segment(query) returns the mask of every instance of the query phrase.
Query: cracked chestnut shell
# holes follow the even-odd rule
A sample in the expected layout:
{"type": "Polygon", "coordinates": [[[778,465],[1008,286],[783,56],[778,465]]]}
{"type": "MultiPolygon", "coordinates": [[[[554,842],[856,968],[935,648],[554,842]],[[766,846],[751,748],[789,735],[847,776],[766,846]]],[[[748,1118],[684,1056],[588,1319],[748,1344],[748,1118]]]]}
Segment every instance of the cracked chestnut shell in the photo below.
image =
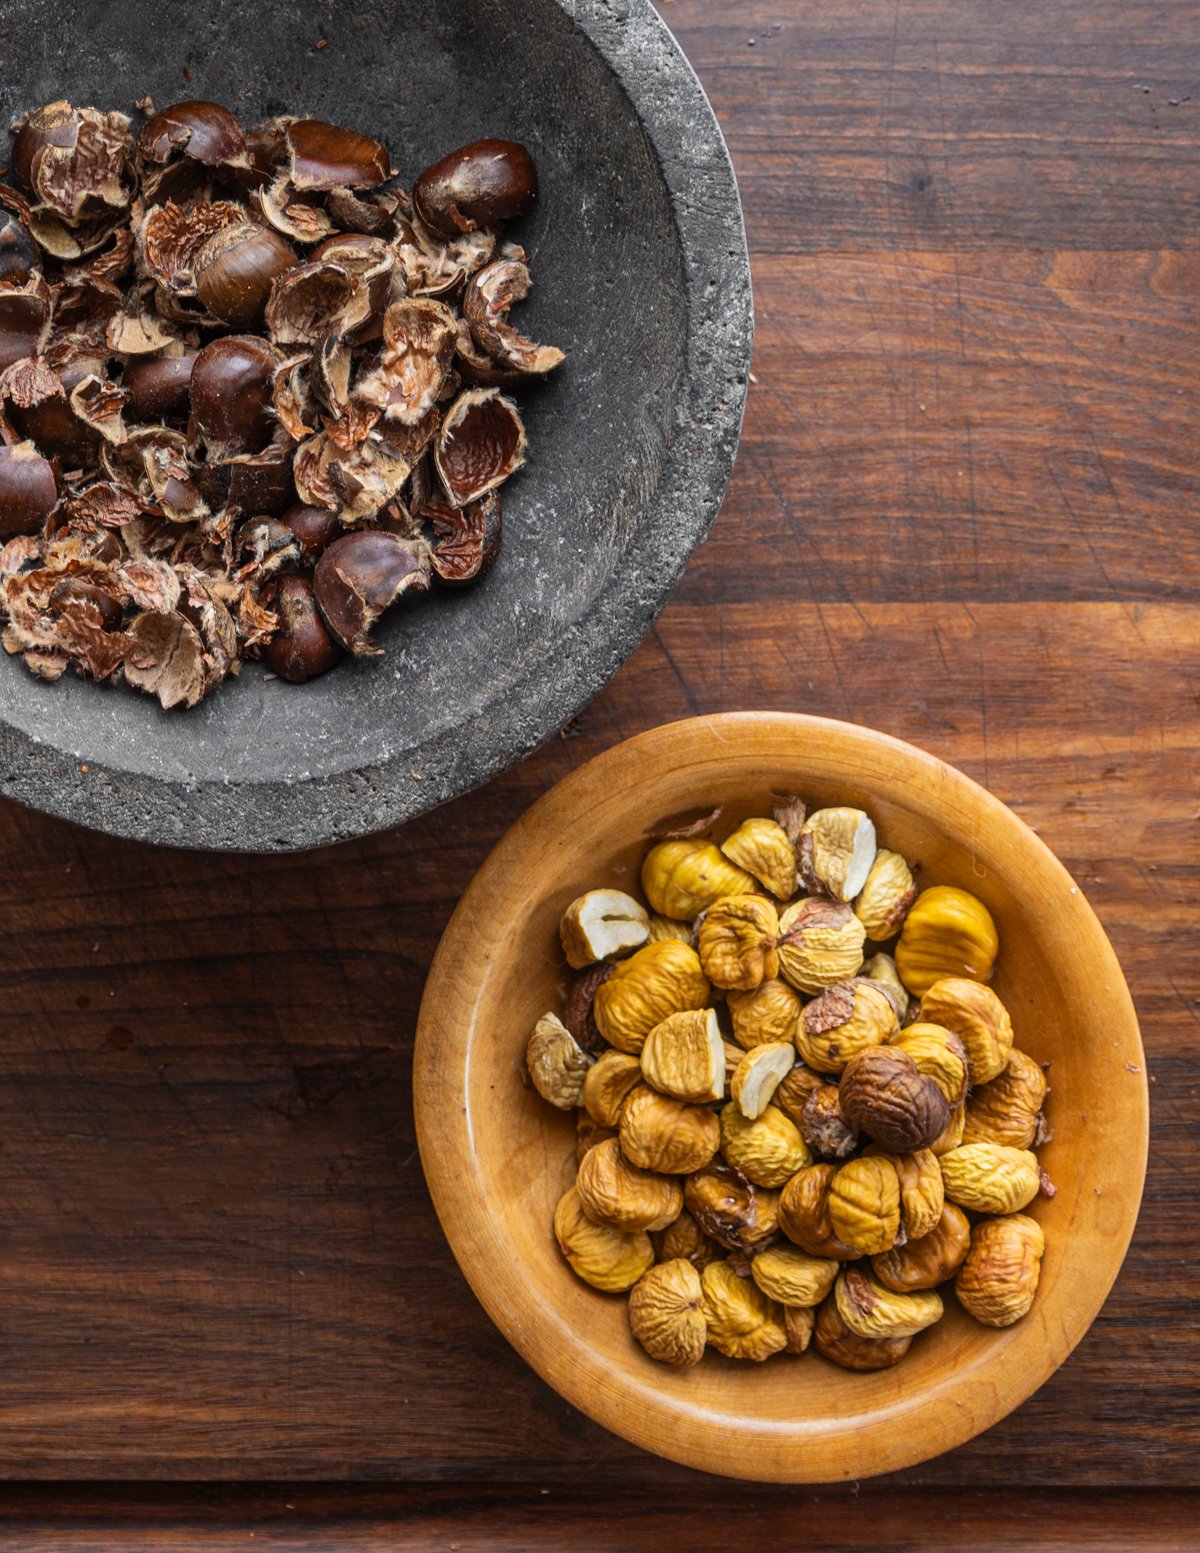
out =
{"type": "Polygon", "coordinates": [[[380,615],[406,593],[425,591],[429,585],[428,548],[421,542],[401,539],[387,532],[367,530],[348,534],[329,545],[318,561],[314,576],[314,592],[319,609],[334,639],[354,655],[377,655],[382,651],[369,641],[369,632],[380,615]]]}
{"type": "Polygon", "coordinates": [[[192,100],[178,103],[156,112],[139,131],[136,142],[138,154],[146,161],[162,165],[177,156],[209,166],[218,166],[244,157],[246,152],[246,136],[236,118],[221,105],[203,100],[192,100]]]}
{"type": "Polygon", "coordinates": [[[386,149],[379,141],[343,126],[316,120],[296,120],[284,126],[282,133],[291,164],[291,183],[298,190],[328,190],[341,187],[367,187],[382,183],[391,173],[386,149]]]}
{"type": "Polygon", "coordinates": [[[282,357],[266,342],[254,336],[230,336],[211,342],[196,356],[191,375],[191,418],[188,437],[205,441],[212,460],[222,462],[238,455],[261,451],[270,439],[274,427],[272,394],[274,374],[282,357]]]}
{"type": "Polygon", "coordinates": [[[270,581],[263,591],[260,602],[279,615],[279,629],[263,652],[263,660],[273,672],[288,683],[299,684],[326,672],[342,659],[343,651],[331,636],[317,607],[312,585],[306,576],[288,575],[270,581]]]}
{"type": "Polygon", "coordinates": [[[412,191],[413,204],[422,222],[444,237],[453,237],[527,214],[536,200],[538,190],[537,173],[528,151],[521,143],[487,138],[461,147],[442,157],[419,175],[412,191]]]}
{"type": "Polygon", "coordinates": [[[0,540],[6,540],[17,535],[33,533],[40,527],[57,502],[57,486],[53,468],[29,440],[15,445],[0,447],[0,540]]]}
{"type": "Polygon", "coordinates": [[[0,280],[22,283],[27,280],[31,272],[41,267],[38,252],[29,233],[20,221],[11,212],[1,211],[0,216],[0,280]]]}

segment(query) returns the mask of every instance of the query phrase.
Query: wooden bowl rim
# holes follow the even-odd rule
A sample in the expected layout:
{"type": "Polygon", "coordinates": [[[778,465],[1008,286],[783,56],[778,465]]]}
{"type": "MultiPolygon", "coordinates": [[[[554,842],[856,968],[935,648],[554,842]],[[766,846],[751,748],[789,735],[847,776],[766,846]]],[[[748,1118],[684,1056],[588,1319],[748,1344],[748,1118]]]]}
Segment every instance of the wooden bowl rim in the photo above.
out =
{"type": "MultiPolygon", "coordinates": [[[[806,714],[750,711],[707,715],[661,725],[608,748],[564,778],[534,803],[500,839],[469,885],[445,930],[428,977],[418,1019],[413,1072],[414,1107],[420,1155],[435,1209],[459,1266],[492,1321],[532,1368],[566,1400],[615,1434],[653,1453],[708,1472],[757,1481],[833,1482],[911,1466],[966,1442],[1006,1416],[1044,1383],[1085,1335],[1119,1274],[1138,1216],[1148,1153],[1148,1093],[1143,1050],[1134,1006],[1114,951],[1085,897],[1057,857],[1017,815],[964,773],[917,747],[872,729],[806,714]],[[488,966],[471,956],[472,914],[512,877],[512,864],[536,838],[579,819],[579,800],[599,776],[616,781],[634,761],[659,762],[702,729],[718,747],[735,745],[748,730],[796,747],[797,766],[829,764],[829,755],[814,756],[808,740],[837,738],[847,756],[886,757],[893,771],[911,781],[949,787],[971,802],[989,826],[1005,827],[1027,863],[1061,885],[1061,915],[1084,955],[1104,973],[1106,1034],[1136,1081],[1123,1093],[1128,1129],[1124,1137],[1121,1211],[1091,1259],[1087,1296],[1040,1329],[1040,1341],[1015,1364],[1008,1353],[953,1374],[871,1417],[813,1431],[796,1424],[717,1412],[657,1393],[635,1377],[615,1373],[612,1355],[597,1349],[529,1284],[487,1199],[467,1104],[446,1101],[466,1094],[471,1051],[469,1018],[489,977],[488,966]],[[438,1039],[434,1031],[452,1029],[459,1012],[469,1039],[438,1039]],[[878,1431],[888,1431],[886,1461],[879,1465],[878,1431]]],[[[681,811],[703,800],[681,799],[681,811]]]]}

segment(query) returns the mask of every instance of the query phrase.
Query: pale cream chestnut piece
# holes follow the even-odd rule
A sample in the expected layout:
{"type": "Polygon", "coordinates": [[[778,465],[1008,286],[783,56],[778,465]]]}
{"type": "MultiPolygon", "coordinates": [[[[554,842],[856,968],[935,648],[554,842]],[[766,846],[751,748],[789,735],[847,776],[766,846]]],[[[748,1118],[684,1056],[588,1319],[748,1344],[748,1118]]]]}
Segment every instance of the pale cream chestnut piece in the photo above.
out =
{"type": "Polygon", "coordinates": [[[742,823],[720,846],[721,852],[734,864],[753,875],[763,887],[779,900],[789,900],[796,892],[797,876],[796,852],[784,829],[776,821],[763,818],[751,818],[742,823]]]}
{"type": "Polygon", "coordinates": [[[537,1023],[527,1045],[526,1058],[531,1079],[539,1094],[558,1109],[570,1110],[581,1104],[585,1081],[593,1061],[554,1014],[545,1014],[537,1023]]]}
{"type": "Polygon", "coordinates": [[[715,1010],[684,1011],[670,1016],[650,1030],[641,1052],[641,1066],[646,1082],[660,1093],[697,1104],[723,1099],[725,1084],[725,1048],[715,1010]]]}
{"type": "Polygon", "coordinates": [[[802,829],[798,848],[800,876],[810,890],[824,892],[837,901],[851,901],[861,893],[867,881],[877,851],[875,827],[864,811],[850,807],[834,807],[818,810],[809,816],[802,829]]]}
{"type": "Polygon", "coordinates": [[[649,916],[644,907],[630,895],[614,889],[595,889],[576,899],[567,909],[560,922],[560,937],[567,961],[574,969],[581,969],[602,960],[614,959],[648,942],[650,926],[649,916]]]}
{"type": "Polygon", "coordinates": [[[868,939],[880,942],[890,939],[900,930],[905,916],[917,895],[917,888],[908,864],[900,854],[881,848],[876,854],[855,905],[855,913],[863,923],[868,939]]]}
{"type": "Polygon", "coordinates": [[[771,1101],[777,1087],[794,1066],[795,1051],[790,1041],[756,1046],[742,1057],[733,1075],[731,1086],[732,1099],[746,1118],[754,1120],[761,1116],[771,1101]]]}

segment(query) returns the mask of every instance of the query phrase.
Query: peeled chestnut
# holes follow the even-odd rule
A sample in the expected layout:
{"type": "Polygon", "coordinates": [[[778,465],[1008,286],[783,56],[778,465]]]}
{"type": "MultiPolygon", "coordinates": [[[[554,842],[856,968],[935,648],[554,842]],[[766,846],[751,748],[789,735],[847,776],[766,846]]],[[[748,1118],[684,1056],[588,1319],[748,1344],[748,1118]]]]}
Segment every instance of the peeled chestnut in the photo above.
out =
{"type": "Polygon", "coordinates": [[[386,532],[369,530],[350,533],[328,545],[316,565],[313,587],[318,607],[335,640],[355,655],[377,655],[382,651],[369,641],[369,631],[381,613],[406,593],[426,591],[429,585],[428,547],[419,541],[405,540],[386,532]]]}
{"type": "Polygon", "coordinates": [[[208,166],[217,166],[243,157],[246,150],[246,137],[236,118],[222,106],[208,101],[186,101],[160,110],[151,117],[137,134],[137,150],[145,160],[162,165],[176,155],[208,166]]]}
{"type": "Polygon", "coordinates": [[[159,419],[181,412],[187,407],[192,371],[197,352],[187,351],[180,355],[129,359],[125,364],[123,379],[128,394],[126,413],[131,422],[159,419]]]}
{"type": "Polygon", "coordinates": [[[294,534],[306,559],[314,563],[342,529],[337,513],[333,510],[297,504],[282,514],[281,520],[294,534]]]}
{"type": "Polygon", "coordinates": [[[29,440],[12,446],[0,446],[0,540],[6,540],[20,534],[35,533],[57,503],[58,493],[53,468],[29,440]]]}
{"type": "Polygon", "coordinates": [[[291,247],[280,234],[269,227],[247,222],[218,229],[203,244],[194,261],[195,285],[201,300],[212,316],[233,328],[249,329],[260,323],[275,278],[296,267],[297,259],[291,247]]]}
{"type": "Polygon", "coordinates": [[[328,190],[338,187],[367,187],[382,183],[391,173],[385,146],[372,138],[341,126],[314,120],[297,120],[286,125],[283,132],[291,163],[291,183],[297,190],[328,190]]]}
{"type": "Polygon", "coordinates": [[[293,574],[271,580],[263,591],[260,601],[279,616],[279,630],[264,650],[263,657],[270,670],[289,683],[302,683],[329,670],[345,655],[331,636],[317,607],[311,582],[305,576],[293,574]]]}
{"type": "Polygon", "coordinates": [[[420,174],[412,190],[413,205],[422,222],[440,234],[449,238],[528,213],[537,198],[537,174],[527,148],[516,142],[489,139],[474,142],[449,153],[420,174]]]}
{"type": "Polygon", "coordinates": [[[271,345],[255,336],[237,335],[215,340],[197,354],[191,373],[191,414],[188,437],[205,441],[210,458],[220,463],[238,455],[260,451],[270,439],[273,430],[272,395],[274,371],[283,357],[271,345]]]}
{"type": "Polygon", "coordinates": [[[31,272],[41,268],[41,262],[36,248],[26,228],[11,212],[0,211],[0,279],[19,283],[25,281],[31,272]]]}

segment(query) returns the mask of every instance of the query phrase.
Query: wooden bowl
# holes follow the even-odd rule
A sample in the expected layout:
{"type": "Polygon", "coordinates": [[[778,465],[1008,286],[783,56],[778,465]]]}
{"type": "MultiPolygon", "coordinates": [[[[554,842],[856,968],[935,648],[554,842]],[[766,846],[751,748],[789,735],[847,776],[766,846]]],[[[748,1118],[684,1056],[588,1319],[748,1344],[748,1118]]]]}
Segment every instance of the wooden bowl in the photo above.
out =
{"type": "Polygon", "coordinates": [[[1146,1165],[1148,1110],[1143,1054],[1134,1010],[1113,950],[1081,892],[1045,845],[1010,810],[964,775],[911,746],[863,728],[802,716],[748,713],[710,716],[664,726],[625,742],[582,767],[540,799],[497,845],[464,895],[442,939],[423,998],[415,1056],[414,1088],[420,1153],[440,1220],[461,1267],[487,1312],[520,1354],[568,1401],[616,1433],[652,1452],[712,1472],[756,1480],[812,1482],[859,1478],[910,1466],[969,1440],[1018,1406],[1062,1363],[1095,1318],[1120,1268],[1137,1216],[1146,1165]],[[596,885],[635,888],[648,830],[687,810],[723,802],[729,821],[767,811],[772,789],[796,790],[812,804],[860,804],[874,818],[882,843],[921,865],[923,883],[959,884],[982,897],[997,921],[1002,947],[993,985],[1011,1012],[1019,1045],[1049,1066],[1052,1139],[1039,1154],[1058,1191],[1027,1209],[1043,1224],[1048,1244],[1032,1313],[1006,1331],[980,1327],[948,1297],[946,1317],[894,1369],[874,1374],[846,1373],[814,1354],[742,1364],[709,1352],[697,1368],[680,1373],[650,1361],[629,1334],[626,1297],[600,1294],[574,1278],[557,1250],[550,1226],[554,1207],[574,1175],[574,1122],[522,1084],[523,1054],[529,1031],[542,1012],[560,1009],[566,974],[556,931],[561,911],[578,894],[596,885]]]}

